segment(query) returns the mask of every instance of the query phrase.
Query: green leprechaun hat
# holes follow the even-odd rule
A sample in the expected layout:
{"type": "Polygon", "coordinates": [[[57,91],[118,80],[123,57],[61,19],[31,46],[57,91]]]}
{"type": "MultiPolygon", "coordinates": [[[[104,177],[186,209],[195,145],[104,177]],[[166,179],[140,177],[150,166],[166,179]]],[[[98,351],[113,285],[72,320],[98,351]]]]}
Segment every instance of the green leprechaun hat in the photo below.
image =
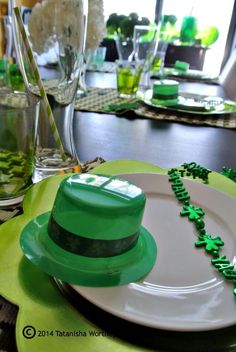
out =
{"type": "Polygon", "coordinates": [[[90,174],[75,174],[63,180],[59,187],[52,211],[42,214],[28,223],[21,233],[20,244],[26,257],[43,271],[61,280],[74,284],[96,287],[122,285],[138,280],[147,274],[152,268],[156,260],[157,250],[154,239],[146,229],[141,226],[142,219],[146,200],[145,195],[140,188],[129,182],[116,177],[90,174]]]}

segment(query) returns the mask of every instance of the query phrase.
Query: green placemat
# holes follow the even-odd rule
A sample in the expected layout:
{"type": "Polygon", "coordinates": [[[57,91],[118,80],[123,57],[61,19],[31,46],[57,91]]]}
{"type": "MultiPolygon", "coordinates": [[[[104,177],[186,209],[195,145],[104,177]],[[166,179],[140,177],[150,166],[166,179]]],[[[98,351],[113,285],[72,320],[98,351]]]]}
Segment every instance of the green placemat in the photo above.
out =
{"type": "Polygon", "coordinates": [[[208,115],[200,115],[184,113],[180,112],[168,111],[156,108],[152,108],[142,103],[137,103],[137,99],[125,99],[119,98],[116,89],[108,88],[89,88],[87,96],[76,100],[75,110],[96,112],[110,114],[121,114],[125,111],[130,110],[134,111],[135,114],[141,118],[147,118],[155,120],[161,120],[184,123],[194,125],[205,125],[224,128],[235,129],[236,127],[236,114],[208,115]],[[127,107],[123,109],[119,110],[119,104],[131,104],[131,108],[127,107]],[[108,105],[116,105],[116,109],[108,109],[108,105]],[[135,101],[137,104],[133,107],[135,101]]]}
{"type": "Polygon", "coordinates": [[[106,108],[107,105],[128,103],[132,103],[137,101],[137,99],[125,99],[118,97],[118,94],[116,89],[108,88],[89,88],[86,96],[78,99],[76,100],[75,109],[75,110],[86,111],[106,113],[110,113],[112,114],[117,111],[110,109],[110,111],[109,112],[106,108]]]}
{"type": "Polygon", "coordinates": [[[236,114],[212,115],[200,115],[200,117],[195,114],[190,115],[190,114],[179,112],[174,112],[172,111],[168,113],[163,112],[163,110],[159,109],[152,109],[145,106],[140,106],[135,112],[137,115],[146,117],[147,118],[157,120],[164,120],[168,121],[184,123],[194,125],[205,125],[224,128],[235,129],[236,127],[236,114]]]}

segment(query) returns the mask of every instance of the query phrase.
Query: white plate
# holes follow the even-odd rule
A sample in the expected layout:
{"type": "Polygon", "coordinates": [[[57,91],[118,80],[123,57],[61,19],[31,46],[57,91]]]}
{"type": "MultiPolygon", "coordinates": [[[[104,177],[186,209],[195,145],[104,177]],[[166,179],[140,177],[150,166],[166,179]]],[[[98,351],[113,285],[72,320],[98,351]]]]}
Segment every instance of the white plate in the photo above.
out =
{"type": "MultiPolygon", "coordinates": [[[[229,326],[236,323],[236,298],[233,294],[233,284],[223,278],[213,266],[210,261],[212,257],[206,254],[203,248],[195,248],[194,243],[198,238],[192,222],[185,217],[179,217],[182,206],[176,199],[166,175],[148,174],[129,174],[121,176],[139,186],[146,192],[147,198],[143,224],[152,234],[156,240],[158,248],[158,254],[156,263],[152,271],[141,281],[124,286],[105,288],[95,288],[76,286],[72,286],[78,293],[97,306],[114,315],[132,322],[151,327],[179,331],[196,331],[216,329],[229,326]]],[[[191,197],[191,203],[202,208],[206,214],[204,218],[207,231],[215,236],[220,236],[225,244],[220,253],[226,255],[229,260],[236,263],[236,199],[205,185],[189,180],[184,180],[185,185],[191,197]]]]}

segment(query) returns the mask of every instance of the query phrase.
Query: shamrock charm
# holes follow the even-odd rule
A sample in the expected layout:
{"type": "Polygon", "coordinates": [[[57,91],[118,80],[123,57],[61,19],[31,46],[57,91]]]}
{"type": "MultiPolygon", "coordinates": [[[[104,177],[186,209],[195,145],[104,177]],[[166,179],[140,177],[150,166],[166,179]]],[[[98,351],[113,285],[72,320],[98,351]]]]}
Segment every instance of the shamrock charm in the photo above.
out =
{"type": "Polygon", "coordinates": [[[191,205],[184,205],[183,209],[180,213],[181,217],[182,216],[188,215],[189,220],[193,220],[193,221],[198,219],[204,215],[205,214],[203,210],[200,208],[194,207],[194,206],[190,204],[191,205]]]}
{"type": "Polygon", "coordinates": [[[220,247],[224,245],[224,243],[221,239],[220,237],[214,237],[214,238],[208,233],[204,234],[206,235],[199,236],[199,240],[195,242],[195,245],[196,247],[200,247],[205,246],[205,250],[208,252],[212,252],[212,254],[214,254],[220,250],[220,247]]]}

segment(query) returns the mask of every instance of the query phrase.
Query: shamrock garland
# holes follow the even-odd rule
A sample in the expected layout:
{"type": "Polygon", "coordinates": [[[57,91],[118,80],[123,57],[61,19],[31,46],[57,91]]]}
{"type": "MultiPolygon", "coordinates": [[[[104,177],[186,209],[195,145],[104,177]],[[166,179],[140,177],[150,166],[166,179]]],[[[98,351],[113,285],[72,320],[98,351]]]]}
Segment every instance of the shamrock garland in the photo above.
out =
{"type": "Polygon", "coordinates": [[[223,167],[222,170],[221,174],[227,177],[236,182],[236,170],[230,169],[232,168],[223,167]]]}
{"type": "Polygon", "coordinates": [[[195,243],[195,248],[201,248],[203,247],[208,254],[212,255],[213,259],[211,259],[212,265],[223,275],[225,279],[233,281],[234,286],[233,292],[236,297],[236,271],[233,264],[224,256],[220,256],[219,251],[224,246],[224,242],[222,240],[219,236],[214,237],[209,233],[205,230],[205,224],[203,218],[205,214],[201,208],[196,207],[190,203],[190,197],[180,177],[187,176],[197,177],[201,179],[206,183],[208,182],[208,176],[211,170],[205,168],[193,162],[189,163],[182,164],[183,169],[179,169],[173,168],[168,171],[169,179],[172,184],[171,186],[177,198],[183,205],[183,209],[180,213],[181,217],[187,216],[189,220],[193,222],[195,226],[198,233],[198,239],[195,243]]]}

